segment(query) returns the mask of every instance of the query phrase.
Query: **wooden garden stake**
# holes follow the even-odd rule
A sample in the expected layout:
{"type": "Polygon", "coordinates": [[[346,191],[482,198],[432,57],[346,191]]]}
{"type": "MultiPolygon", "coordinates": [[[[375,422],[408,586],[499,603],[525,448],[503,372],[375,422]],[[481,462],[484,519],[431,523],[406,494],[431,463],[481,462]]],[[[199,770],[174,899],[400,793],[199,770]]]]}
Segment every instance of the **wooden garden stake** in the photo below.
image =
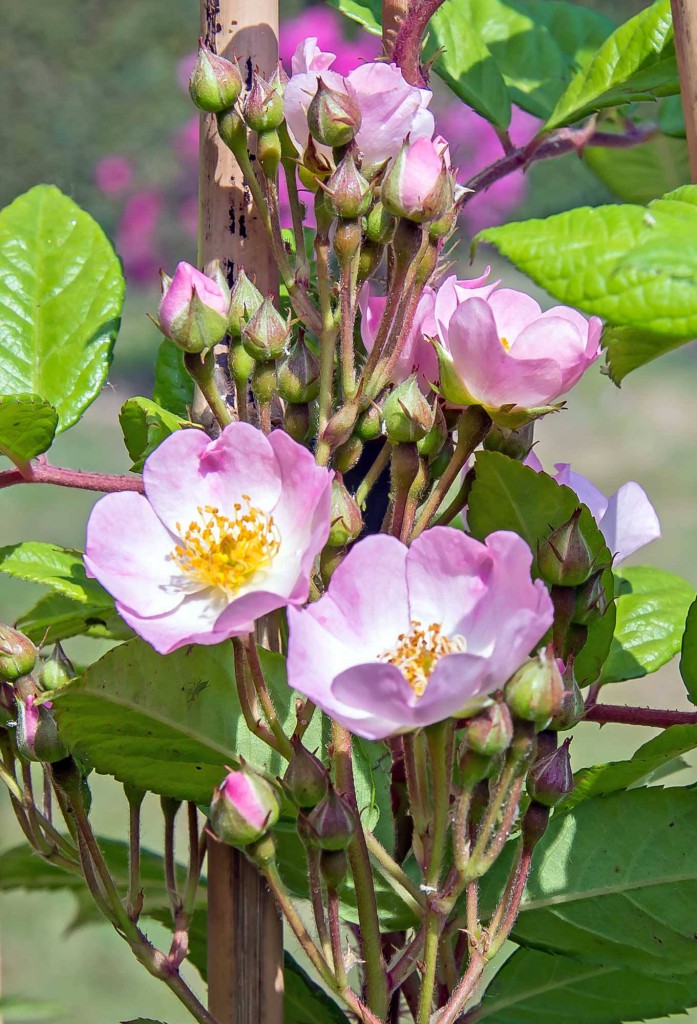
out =
{"type": "Polygon", "coordinates": [[[697,183],[697,0],[670,0],[673,16],[675,42],[681,87],[682,103],[684,115],[692,181],[697,183]]]}
{"type": "MultiPolygon", "coordinates": [[[[283,1024],[283,927],[273,899],[262,877],[241,852],[210,839],[208,851],[208,964],[209,1010],[219,1024],[283,1024]]],[[[238,267],[243,265],[263,293],[277,291],[278,275],[266,238],[232,153],[218,140],[213,115],[201,115],[199,177],[199,263],[202,268],[212,259],[220,259],[230,282],[238,267]]],[[[237,55],[247,85],[255,68],[268,76],[276,66],[278,51],[278,0],[201,0],[201,33],[210,49],[230,59],[237,55]]]]}

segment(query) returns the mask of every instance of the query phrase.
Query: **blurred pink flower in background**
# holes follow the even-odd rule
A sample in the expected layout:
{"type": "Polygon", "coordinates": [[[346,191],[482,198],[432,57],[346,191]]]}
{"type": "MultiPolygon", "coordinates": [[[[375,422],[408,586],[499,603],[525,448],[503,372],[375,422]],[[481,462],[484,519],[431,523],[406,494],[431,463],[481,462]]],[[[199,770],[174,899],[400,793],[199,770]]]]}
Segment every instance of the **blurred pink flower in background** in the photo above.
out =
{"type": "Polygon", "coordinates": [[[106,195],[113,198],[120,196],[128,189],[132,182],[134,173],[132,164],[126,157],[119,154],[111,154],[98,161],[94,169],[94,181],[97,187],[106,195]]]}
{"type": "Polygon", "coordinates": [[[164,198],[161,192],[155,189],[143,189],[130,196],[125,205],[116,236],[116,249],[122,259],[127,277],[136,282],[152,282],[157,272],[159,263],[156,239],[156,228],[163,206],[164,198]]]}

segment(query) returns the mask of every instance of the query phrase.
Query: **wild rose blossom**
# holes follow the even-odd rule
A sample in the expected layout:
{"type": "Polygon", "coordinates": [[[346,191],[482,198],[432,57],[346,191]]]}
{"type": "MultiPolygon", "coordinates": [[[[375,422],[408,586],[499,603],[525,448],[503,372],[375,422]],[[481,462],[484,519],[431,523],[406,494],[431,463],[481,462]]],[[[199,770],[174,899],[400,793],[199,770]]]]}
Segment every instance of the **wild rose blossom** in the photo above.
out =
{"type": "Polygon", "coordinates": [[[179,262],[172,280],[163,274],[161,300],[158,313],[158,322],[163,334],[185,350],[191,352],[201,352],[219,342],[226,333],[228,321],[229,291],[216,280],[204,274],[186,262],[179,262]]]}
{"type": "Polygon", "coordinates": [[[434,117],[427,108],[432,96],[431,91],[409,86],[397,65],[378,62],[367,63],[356,68],[345,77],[331,70],[337,55],[319,50],[316,37],[310,37],[299,44],[292,59],[292,75],[285,88],[284,107],[288,127],[300,151],[304,151],[308,140],[307,111],[316,92],[319,78],[331,89],[350,94],[357,104],[361,115],[361,125],[354,139],[363,157],[363,173],[376,168],[387,159],[396,156],[408,135],[412,142],[421,137],[432,138],[435,126],[434,117]]]}
{"type": "Polygon", "coordinates": [[[528,545],[516,533],[494,532],[482,543],[451,527],[435,527],[420,535],[409,548],[386,534],[359,540],[333,574],[326,595],[305,609],[288,608],[290,633],[288,659],[288,683],[315,701],[325,712],[360,736],[377,739],[418,728],[464,712],[471,703],[502,686],[528,655],[552,623],[553,607],[544,584],[529,577],[532,555],[528,545]]]}
{"type": "MultiPolygon", "coordinates": [[[[553,477],[559,484],[568,486],[577,494],[581,502],[587,506],[598,524],[610,551],[614,556],[614,566],[618,565],[641,548],[661,536],[660,523],[657,514],[646,493],[638,483],[631,481],[624,484],[608,498],[585,477],[573,471],[569,463],[556,463],[553,477]]],[[[532,450],[525,460],[525,464],[539,472],[543,470],[542,463],[532,450]]]]}
{"type": "Polygon", "coordinates": [[[480,405],[486,409],[495,421],[513,426],[553,408],[553,402],[572,388],[599,354],[602,323],[598,316],[587,319],[576,310],[565,306],[556,306],[544,312],[533,298],[524,293],[504,288],[482,297],[465,294],[453,309],[451,297],[437,295],[435,312],[438,334],[437,350],[440,366],[441,388],[447,401],[456,406],[480,405]]]}
{"type": "Polygon", "coordinates": [[[252,631],[255,619],[287,604],[301,604],[307,599],[312,563],[327,540],[330,524],[332,472],[317,466],[310,452],[281,431],[274,431],[267,437],[247,423],[232,423],[213,442],[200,430],[188,429],[172,433],[146,460],[143,471],[145,496],[132,492],[111,493],[99,501],[93,510],[87,527],[86,568],[115,598],[121,618],[163,655],[189,643],[215,644],[227,638],[252,631]]]}

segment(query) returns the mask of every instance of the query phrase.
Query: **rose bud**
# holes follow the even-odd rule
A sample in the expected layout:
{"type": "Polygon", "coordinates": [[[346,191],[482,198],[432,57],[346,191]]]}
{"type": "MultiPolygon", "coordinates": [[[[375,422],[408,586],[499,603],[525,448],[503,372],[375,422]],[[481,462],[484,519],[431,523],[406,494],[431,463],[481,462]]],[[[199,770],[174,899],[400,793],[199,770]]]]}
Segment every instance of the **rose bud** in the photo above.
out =
{"type": "Polygon", "coordinates": [[[368,180],[361,174],[356,165],[353,153],[348,152],[341,161],[325,186],[331,209],[340,218],[352,220],[362,216],[369,209],[372,197],[372,189],[368,180]]]}
{"type": "Polygon", "coordinates": [[[568,750],[572,738],[567,738],[561,747],[534,763],[529,772],[527,782],[527,788],[530,795],[536,802],[546,807],[554,807],[564,799],[574,788],[574,780],[568,750]]]}
{"type": "Polygon", "coordinates": [[[331,522],[328,543],[331,547],[342,547],[358,537],[363,528],[363,520],[360,508],[345,486],[340,475],[336,475],[332,483],[332,493],[331,522]]]}
{"type": "Polygon", "coordinates": [[[20,632],[0,622],[0,680],[11,682],[22,676],[31,672],[36,662],[38,654],[37,649],[30,639],[20,632]]]}
{"type": "Polygon", "coordinates": [[[363,444],[358,437],[351,437],[336,448],[333,458],[333,462],[334,468],[338,473],[345,474],[355,467],[359,460],[363,451],[363,444]]]}
{"type": "Polygon", "coordinates": [[[230,296],[217,282],[199,271],[188,263],[180,262],[172,279],[162,275],[162,297],[159,308],[157,325],[164,335],[187,353],[201,353],[219,343],[225,335],[228,327],[228,308],[230,296]]]}
{"type": "Polygon", "coordinates": [[[283,120],[283,98],[274,87],[265,81],[258,73],[253,72],[252,87],[245,99],[243,111],[244,119],[249,128],[259,133],[278,128],[283,120]]]}
{"type": "Polygon", "coordinates": [[[549,728],[555,731],[565,731],[571,729],[583,718],[585,710],[585,703],[584,698],[573,671],[573,659],[570,658],[563,676],[564,688],[560,710],[552,719],[549,728]]]}
{"type": "Polygon", "coordinates": [[[389,440],[394,443],[403,443],[416,442],[427,436],[434,424],[435,412],[418,386],[416,375],[413,375],[396,387],[386,399],[383,406],[383,415],[386,433],[389,440]]]}
{"type": "Polygon", "coordinates": [[[41,675],[41,684],[44,690],[54,690],[64,685],[76,676],[74,665],[65,654],[60,643],[56,642],[51,656],[44,662],[41,675]]]}
{"type": "Polygon", "coordinates": [[[606,588],[603,581],[604,568],[593,574],[581,588],[576,592],[576,601],[572,619],[575,624],[582,625],[590,625],[605,614],[609,605],[606,588]]]}
{"type": "Polygon", "coordinates": [[[321,144],[334,148],[346,145],[353,139],[361,124],[361,112],[353,96],[348,93],[331,88],[319,77],[315,95],[311,101],[307,113],[307,122],[312,137],[321,144]]]}
{"type": "Polygon", "coordinates": [[[228,331],[232,337],[241,337],[242,330],[249,320],[257,311],[264,301],[264,297],[245,273],[244,268],[240,268],[231,292],[228,312],[229,316],[228,331]]]}
{"type": "Polygon", "coordinates": [[[312,421],[309,405],[305,404],[294,404],[287,401],[283,417],[283,429],[287,433],[299,444],[304,444],[309,439],[312,421]]]}
{"type": "Polygon", "coordinates": [[[395,217],[386,210],[382,202],[377,202],[373,207],[366,219],[366,238],[370,241],[383,245],[387,244],[391,241],[395,231],[396,223],[395,217]]]}
{"type": "Polygon", "coordinates": [[[405,142],[400,152],[389,168],[381,186],[381,198],[387,212],[417,223],[422,223],[439,218],[452,200],[452,178],[445,159],[443,146],[426,138],[420,138],[413,143],[405,142]]]}
{"type": "Polygon", "coordinates": [[[511,429],[494,423],[485,438],[483,444],[484,450],[496,451],[506,455],[513,459],[521,461],[526,459],[532,448],[534,433],[534,422],[516,429],[511,429]]]}
{"type": "Polygon", "coordinates": [[[271,181],[275,181],[282,156],[281,140],[278,131],[271,129],[259,133],[258,137],[256,154],[257,160],[266,178],[271,181]]]}
{"type": "Polygon", "coordinates": [[[336,851],[345,849],[350,843],[356,830],[356,820],[354,812],[344,798],[339,795],[331,785],[328,791],[309,816],[308,821],[313,838],[314,844],[324,850],[336,851]]]}
{"type": "Polygon", "coordinates": [[[238,847],[244,847],[262,838],[278,819],[280,810],[280,802],[275,788],[261,775],[249,768],[245,763],[241,768],[230,772],[219,788],[215,790],[211,806],[210,818],[212,829],[216,836],[227,844],[238,847]]]}
{"type": "Polygon", "coordinates": [[[305,748],[300,740],[294,738],[292,742],[293,746],[293,753],[282,781],[285,790],[291,799],[299,808],[306,810],[314,808],[320,802],[327,792],[329,783],[328,772],[320,760],[305,748]]]}
{"type": "Polygon", "coordinates": [[[270,294],[263,300],[262,304],[249,320],[242,330],[242,342],[247,353],[258,361],[267,361],[279,358],[286,350],[290,337],[290,327],[274,306],[273,298],[270,294]]]}
{"type": "Polygon", "coordinates": [[[51,763],[66,758],[67,751],[59,737],[57,726],[49,704],[36,705],[36,695],[31,694],[17,701],[16,743],[19,754],[26,759],[31,761],[51,763]]]}
{"type": "Polygon", "coordinates": [[[278,393],[285,401],[296,404],[306,404],[316,398],[319,390],[319,363],[316,357],[306,344],[303,337],[300,337],[291,348],[287,355],[279,361],[277,373],[278,387],[278,393]]]}
{"type": "Polygon", "coordinates": [[[433,425],[427,434],[417,442],[417,449],[420,455],[427,458],[434,458],[443,448],[448,438],[448,430],[443,411],[440,405],[436,405],[433,425]]]}
{"type": "Polygon", "coordinates": [[[538,566],[540,574],[546,582],[556,586],[573,587],[578,586],[586,582],[591,574],[594,563],[593,555],[583,535],[580,520],[583,511],[581,506],[574,511],[569,519],[559,527],[540,545],[538,553],[538,566]]]}
{"type": "Polygon", "coordinates": [[[466,741],[471,749],[477,753],[486,756],[491,756],[503,753],[510,745],[513,734],[513,726],[509,709],[505,704],[497,702],[485,709],[478,715],[467,723],[464,735],[466,741]]]}
{"type": "Polygon", "coordinates": [[[361,413],[356,422],[354,430],[355,436],[364,442],[373,440],[381,436],[383,432],[383,424],[381,408],[376,404],[372,404],[365,411],[361,413]]]}
{"type": "Polygon", "coordinates": [[[200,39],[197,59],[189,83],[189,93],[195,105],[203,111],[215,113],[221,112],[233,106],[237,100],[242,90],[242,78],[237,65],[215,54],[200,39]]]}
{"type": "Polygon", "coordinates": [[[248,157],[247,140],[247,129],[243,118],[233,109],[228,109],[216,115],[218,133],[223,143],[236,155],[240,155],[243,160],[248,157]]]}
{"type": "Polygon", "coordinates": [[[528,659],[508,681],[504,689],[504,696],[509,708],[514,716],[520,719],[537,723],[546,723],[561,711],[564,688],[563,680],[553,653],[542,648],[535,657],[528,659]]]}
{"type": "Polygon", "coordinates": [[[384,252],[384,246],[379,243],[364,240],[360,252],[357,279],[357,289],[359,292],[365,283],[375,272],[381,263],[384,252]]]}
{"type": "Polygon", "coordinates": [[[345,878],[348,867],[347,857],[343,850],[322,850],[320,857],[320,871],[325,884],[329,890],[338,890],[345,878]]]}

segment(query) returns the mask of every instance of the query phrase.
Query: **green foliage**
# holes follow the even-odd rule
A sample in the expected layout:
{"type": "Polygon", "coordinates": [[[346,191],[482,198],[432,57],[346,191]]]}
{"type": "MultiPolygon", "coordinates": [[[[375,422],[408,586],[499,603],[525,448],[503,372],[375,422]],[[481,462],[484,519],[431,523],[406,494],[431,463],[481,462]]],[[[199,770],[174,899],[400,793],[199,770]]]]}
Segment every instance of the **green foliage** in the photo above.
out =
{"type": "Polygon", "coordinates": [[[124,640],[133,637],[133,632],[123,621],[115,610],[113,600],[106,594],[104,602],[78,602],[59,593],[50,593],[41,598],[31,609],[21,615],[16,622],[17,628],[35,642],[49,644],[78,636],[86,636],[99,639],[124,640]]]}
{"type": "Polygon", "coordinates": [[[603,44],[586,67],[581,68],[557,102],[545,125],[546,130],[573,123],[598,110],[655,95],[662,96],[679,92],[679,82],[674,47],[670,0],[656,0],[656,2],[619,27],[603,44]]]}
{"type": "Polygon", "coordinates": [[[58,423],[58,418],[55,408],[37,395],[30,394],[0,395],[0,454],[4,455],[16,464],[21,465],[47,450],[52,444],[58,423]]]}
{"type": "Polygon", "coordinates": [[[0,1016],[5,1024],[20,1024],[20,1022],[27,1022],[27,1024],[34,1024],[39,1021],[56,1019],[58,1012],[58,1008],[46,1003],[33,1001],[24,997],[0,996],[0,1016]]]}
{"type": "Polygon", "coordinates": [[[164,439],[177,430],[196,426],[187,419],[183,419],[161,407],[156,403],[146,398],[138,397],[129,399],[122,407],[119,416],[125,444],[133,463],[131,471],[140,472],[147,457],[164,439]]]}
{"type": "Polygon", "coordinates": [[[514,953],[489,984],[480,1006],[468,1018],[473,1023],[486,1020],[493,1024],[539,1024],[546,1021],[562,1024],[617,1024],[656,1018],[681,1011],[697,1003],[697,979],[690,976],[657,978],[621,967],[590,964],[533,950],[521,949],[514,953]]]}
{"type": "Polygon", "coordinates": [[[684,186],[643,207],[629,204],[576,209],[544,219],[514,223],[480,232],[478,239],[492,243],[525,273],[560,301],[604,318],[611,328],[622,328],[619,336],[611,330],[604,337],[611,376],[618,383],[626,373],[697,335],[697,292],[692,271],[685,270],[693,264],[694,233],[697,228],[697,186],[684,186]],[[619,342],[620,355],[614,355],[619,342]]]}
{"type": "Polygon", "coordinates": [[[368,741],[354,736],[352,745],[357,802],[361,809],[361,819],[365,827],[372,831],[390,853],[394,847],[394,824],[392,812],[390,784],[391,780],[391,754],[385,743],[368,741]]]}
{"type": "Polygon", "coordinates": [[[124,285],[120,264],[103,231],[91,217],[55,187],[41,185],[20,196],[0,214],[0,393],[24,395],[31,392],[56,408],[60,431],[74,424],[98,394],[106,378],[122,306],[124,285]]]}
{"type": "Polygon", "coordinates": [[[72,600],[97,608],[113,607],[112,599],[96,580],[87,577],[81,552],[60,547],[54,544],[43,542],[25,542],[0,548],[0,572],[16,578],[44,585],[72,600]]]}
{"type": "Polygon", "coordinates": [[[347,1024],[347,1018],[337,1005],[309,976],[289,954],[284,954],[284,1018],[285,1024],[347,1024]]]}
{"type": "Polygon", "coordinates": [[[638,566],[615,571],[616,625],[609,655],[603,669],[601,682],[608,683],[638,678],[656,671],[679,653],[686,614],[696,592],[690,584],[673,574],[647,566],[638,566]]]}
{"type": "Polygon", "coordinates": [[[557,812],[566,811],[587,800],[639,785],[650,783],[657,772],[663,772],[684,754],[697,748],[697,725],[677,725],[670,727],[640,747],[629,760],[613,762],[584,768],[575,774],[575,788],[557,808],[557,812]]]}
{"type": "Polygon", "coordinates": [[[684,634],[682,639],[681,647],[680,672],[689,697],[693,704],[697,704],[697,600],[695,600],[689,608],[685,624],[684,634]]]}
{"type": "Polygon", "coordinates": [[[591,168],[601,181],[611,189],[619,199],[629,203],[646,204],[660,196],[690,182],[689,158],[685,140],[673,138],[666,134],[658,134],[642,144],[625,148],[590,146],[584,150],[583,157],[585,164],[591,168]]]}
{"type": "Polygon", "coordinates": [[[189,419],[194,393],[194,383],[184,366],[183,352],[168,339],[164,339],[159,347],[155,365],[155,377],[153,395],[154,402],[176,416],[189,419]]]}

